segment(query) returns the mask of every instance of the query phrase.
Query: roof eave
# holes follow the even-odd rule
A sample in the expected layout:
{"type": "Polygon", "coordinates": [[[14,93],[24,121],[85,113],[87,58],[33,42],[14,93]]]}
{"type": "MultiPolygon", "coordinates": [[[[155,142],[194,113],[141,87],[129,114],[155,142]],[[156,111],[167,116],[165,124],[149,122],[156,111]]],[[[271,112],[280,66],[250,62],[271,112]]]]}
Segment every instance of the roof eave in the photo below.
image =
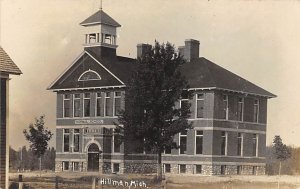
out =
{"type": "Polygon", "coordinates": [[[80,23],[80,25],[85,27],[86,26],[90,26],[100,24],[102,24],[115,27],[121,27],[121,25],[119,24],[111,24],[103,22],[84,22],[80,23]]]}
{"type": "Polygon", "coordinates": [[[23,74],[20,70],[20,72],[6,71],[0,71],[0,73],[2,73],[14,75],[19,75],[23,74]]]}
{"type": "Polygon", "coordinates": [[[50,90],[54,92],[65,91],[71,91],[86,90],[104,89],[120,88],[124,88],[127,86],[125,85],[114,85],[110,86],[106,86],[90,87],[86,87],[70,88],[60,88],[62,89],[56,88],[57,89],[53,88],[47,88],[47,90],[50,90]]]}
{"type": "Polygon", "coordinates": [[[214,87],[201,87],[197,88],[198,87],[194,88],[190,88],[187,90],[216,90],[225,91],[237,93],[248,95],[259,96],[267,98],[276,98],[277,96],[271,93],[269,94],[263,94],[248,92],[235,90],[222,88],[214,87]]]}

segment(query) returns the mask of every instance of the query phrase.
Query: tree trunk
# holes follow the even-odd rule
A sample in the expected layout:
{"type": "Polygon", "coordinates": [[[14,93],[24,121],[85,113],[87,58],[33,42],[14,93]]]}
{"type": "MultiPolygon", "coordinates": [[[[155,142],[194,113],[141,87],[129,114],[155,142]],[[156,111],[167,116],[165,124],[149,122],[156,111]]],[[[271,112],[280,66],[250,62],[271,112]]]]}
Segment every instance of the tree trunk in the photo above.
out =
{"type": "Polygon", "coordinates": [[[280,160],[279,165],[279,171],[278,176],[279,174],[278,178],[277,187],[279,189],[280,187],[280,182],[281,168],[281,163],[282,163],[280,160]]]}
{"type": "Polygon", "coordinates": [[[158,155],[158,159],[157,172],[157,178],[160,183],[162,180],[162,157],[161,150],[158,150],[158,154],[156,155],[158,155]]]}
{"type": "Polygon", "coordinates": [[[41,161],[42,157],[39,157],[39,166],[40,176],[41,178],[41,163],[42,159],[41,161]]]}
{"type": "Polygon", "coordinates": [[[279,167],[279,177],[281,174],[281,164],[282,162],[280,160],[279,167]]]}

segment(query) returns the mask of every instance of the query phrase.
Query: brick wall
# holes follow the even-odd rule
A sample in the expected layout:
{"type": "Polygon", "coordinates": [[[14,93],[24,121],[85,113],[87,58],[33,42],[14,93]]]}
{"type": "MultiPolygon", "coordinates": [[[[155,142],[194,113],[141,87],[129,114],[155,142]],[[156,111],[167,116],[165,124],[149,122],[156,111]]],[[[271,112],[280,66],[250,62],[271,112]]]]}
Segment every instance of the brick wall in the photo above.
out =
{"type": "MultiPolygon", "coordinates": [[[[62,118],[63,116],[63,106],[62,108],[63,104],[63,94],[61,93],[57,93],[56,109],[56,114],[57,118],[62,118]]],[[[71,102],[70,104],[72,104],[71,102]]]]}
{"type": "Polygon", "coordinates": [[[252,95],[245,96],[232,93],[216,91],[214,93],[214,115],[213,115],[215,119],[224,119],[224,108],[225,108],[223,100],[223,95],[227,95],[228,97],[228,109],[229,107],[228,118],[230,120],[238,120],[237,114],[238,108],[238,98],[243,97],[244,99],[244,115],[243,117],[245,122],[254,122],[254,100],[257,99],[259,100],[259,123],[266,123],[267,113],[267,99],[262,97],[258,98],[257,96],[250,96],[252,95]]]}
{"type": "Polygon", "coordinates": [[[62,149],[63,143],[63,129],[59,129],[61,128],[57,129],[56,130],[56,152],[61,152],[64,150],[62,149]]]}

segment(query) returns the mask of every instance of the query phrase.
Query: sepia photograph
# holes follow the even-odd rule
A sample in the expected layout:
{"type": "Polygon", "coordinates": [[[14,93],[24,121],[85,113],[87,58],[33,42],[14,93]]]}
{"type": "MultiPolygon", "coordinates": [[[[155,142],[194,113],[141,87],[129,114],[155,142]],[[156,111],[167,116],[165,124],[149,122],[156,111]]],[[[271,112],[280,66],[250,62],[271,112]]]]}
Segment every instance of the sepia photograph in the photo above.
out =
{"type": "Polygon", "coordinates": [[[187,189],[300,189],[300,84],[300,1],[294,0],[283,1],[241,0],[232,1],[204,0],[71,0],[0,0],[0,189],[101,189],[120,188],[187,189]]]}

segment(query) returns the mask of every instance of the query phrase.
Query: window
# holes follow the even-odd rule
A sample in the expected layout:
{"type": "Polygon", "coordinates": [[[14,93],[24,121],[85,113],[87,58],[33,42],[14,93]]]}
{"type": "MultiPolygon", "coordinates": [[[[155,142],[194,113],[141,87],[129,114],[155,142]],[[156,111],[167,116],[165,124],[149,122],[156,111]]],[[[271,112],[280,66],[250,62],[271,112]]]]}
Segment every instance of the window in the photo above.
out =
{"type": "Polygon", "coordinates": [[[169,164],[164,164],[164,172],[166,173],[170,173],[171,171],[171,165],[169,164]]]}
{"type": "Polygon", "coordinates": [[[242,167],[243,166],[239,165],[237,167],[237,175],[241,175],[242,173],[242,167]]]}
{"type": "Polygon", "coordinates": [[[244,103],[244,99],[242,98],[238,98],[238,113],[237,111],[238,117],[238,121],[243,121],[243,115],[244,103]]]}
{"type": "Polygon", "coordinates": [[[253,121],[257,123],[259,119],[259,101],[260,100],[256,99],[254,101],[254,113],[253,118],[254,116],[253,121]]]}
{"type": "Polygon", "coordinates": [[[63,135],[63,152],[69,152],[69,146],[70,148],[69,143],[70,130],[68,129],[64,129],[63,132],[64,132],[63,135]]]}
{"type": "Polygon", "coordinates": [[[84,96],[84,117],[90,117],[90,99],[91,101],[90,97],[90,93],[85,93],[84,96]]]}
{"type": "Polygon", "coordinates": [[[221,175],[225,175],[226,173],[226,165],[221,165],[221,175]]]}
{"type": "Polygon", "coordinates": [[[83,72],[80,76],[78,80],[78,81],[82,81],[97,80],[101,80],[101,78],[99,74],[95,71],[91,70],[86,70],[88,71],[83,72]]]}
{"type": "Polygon", "coordinates": [[[195,173],[197,174],[201,174],[202,172],[202,165],[195,165],[195,173]]]}
{"type": "Polygon", "coordinates": [[[65,161],[61,162],[63,163],[63,171],[65,171],[69,170],[69,162],[65,161]]]}
{"type": "Polygon", "coordinates": [[[89,39],[89,43],[96,43],[97,40],[96,37],[97,36],[96,33],[92,33],[88,35],[89,39]]]}
{"type": "Polygon", "coordinates": [[[111,96],[111,92],[106,92],[105,95],[105,116],[113,116],[112,106],[112,102],[111,98],[110,94],[111,96]]]}
{"type": "Polygon", "coordinates": [[[223,95],[223,108],[224,106],[223,115],[223,119],[229,120],[228,119],[228,110],[229,112],[228,105],[228,95],[223,95]]]}
{"type": "Polygon", "coordinates": [[[116,153],[120,153],[121,139],[120,133],[119,133],[115,131],[113,137],[113,152],[116,153]]]}
{"type": "Polygon", "coordinates": [[[179,147],[180,154],[186,154],[187,150],[187,131],[183,131],[185,132],[181,132],[179,135],[179,139],[180,149],[179,147]]]}
{"type": "Polygon", "coordinates": [[[74,113],[74,117],[80,117],[80,94],[74,94],[73,103],[73,107],[74,105],[73,109],[74,113]]]}
{"type": "Polygon", "coordinates": [[[113,173],[119,173],[120,169],[120,167],[119,163],[113,163],[113,173]]]}
{"type": "Polygon", "coordinates": [[[224,130],[221,134],[221,155],[225,155],[226,157],[227,153],[227,136],[228,136],[227,132],[224,132],[224,130]]]}
{"type": "Polygon", "coordinates": [[[115,92],[114,99],[114,114],[115,116],[119,116],[120,115],[121,107],[121,92],[115,92]]]}
{"type": "Polygon", "coordinates": [[[70,111],[71,95],[69,94],[64,94],[63,97],[63,117],[69,117],[71,116],[70,111]]]}
{"type": "Polygon", "coordinates": [[[105,34],[104,37],[105,35],[104,43],[111,44],[112,44],[112,36],[109,34],[105,34]]]}
{"type": "Polygon", "coordinates": [[[196,108],[197,108],[196,110],[197,118],[203,118],[204,116],[204,94],[196,94],[196,108]]]}
{"type": "Polygon", "coordinates": [[[196,142],[195,140],[196,144],[195,143],[196,150],[196,154],[202,154],[203,152],[203,131],[196,131],[196,142]]]}
{"type": "Polygon", "coordinates": [[[237,142],[237,155],[239,156],[243,156],[243,134],[242,133],[238,133],[237,142]]]}
{"type": "Polygon", "coordinates": [[[258,153],[257,155],[258,149],[258,135],[257,134],[253,134],[252,137],[252,155],[255,157],[257,157],[258,153]]]}
{"type": "Polygon", "coordinates": [[[180,164],[179,167],[179,173],[186,173],[186,165],[184,164],[180,164]]]}
{"type": "Polygon", "coordinates": [[[181,114],[183,115],[181,116],[186,116],[189,112],[189,103],[188,92],[187,90],[183,90],[181,96],[180,103],[180,107],[182,110],[181,114]]]}
{"type": "Polygon", "coordinates": [[[102,116],[104,116],[103,107],[103,102],[101,92],[99,92],[98,94],[97,92],[96,103],[96,116],[104,117],[102,116]]]}
{"type": "Polygon", "coordinates": [[[74,145],[73,146],[73,152],[79,152],[79,142],[80,130],[78,129],[74,129],[73,137],[73,141],[74,145]]]}
{"type": "Polygon", "coordinates": [[[79,171],[79,162],[72,162],[73,171],[79,171]]]}

